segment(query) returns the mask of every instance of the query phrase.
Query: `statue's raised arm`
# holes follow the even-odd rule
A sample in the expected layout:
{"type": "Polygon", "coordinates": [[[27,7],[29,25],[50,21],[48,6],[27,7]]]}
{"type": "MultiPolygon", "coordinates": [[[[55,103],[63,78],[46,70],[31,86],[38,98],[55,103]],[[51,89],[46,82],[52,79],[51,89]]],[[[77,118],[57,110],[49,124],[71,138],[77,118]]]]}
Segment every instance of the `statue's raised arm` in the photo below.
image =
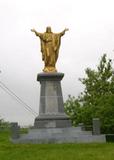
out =
{"type": "Polygon", "coordinates": [[[31,29],[31,31],[35,33],[35,35],[41,38],[41,36],[42,34],[38,32],[34,29],[31,29]]]}
{"type": "Polygon", "coordinates": [[[68,32],[69,30],[70,29],[66,28],[61,32],[60,31],[60,35],[63,36],[67,30],[68,32]]]}

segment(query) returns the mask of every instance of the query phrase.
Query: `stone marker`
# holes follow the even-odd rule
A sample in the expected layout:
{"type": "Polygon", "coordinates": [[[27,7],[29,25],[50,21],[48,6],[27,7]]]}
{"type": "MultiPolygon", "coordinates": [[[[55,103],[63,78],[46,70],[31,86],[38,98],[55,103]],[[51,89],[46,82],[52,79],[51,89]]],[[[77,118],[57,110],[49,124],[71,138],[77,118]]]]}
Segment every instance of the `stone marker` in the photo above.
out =
{"type": "Polygon", "coordinates": [[[93,118],[93,135],[100,135],[100,119],[98,118],[93,118]]]}
{"type": "Polygon", "coordinates": [[[11,138],[14,139],[18,139],[20,136],[20,127],[19,127],[17,122],[13,122],[12,124],[11,122],[11,138]]]}
{"type": "Polygon", "coordinates": [[[61,81],[64,75],[63,73],[39,73],[37,79],[39,81],[41,86],[40,91],[40,99],[39,110],[39,114],[37,118],[36,116],[35,122],[34,124],[35,128],[60,128],[71,127],[71,122],[66,114],[65,115],[64,108],[63,99],[61,85],[61,81]]]}

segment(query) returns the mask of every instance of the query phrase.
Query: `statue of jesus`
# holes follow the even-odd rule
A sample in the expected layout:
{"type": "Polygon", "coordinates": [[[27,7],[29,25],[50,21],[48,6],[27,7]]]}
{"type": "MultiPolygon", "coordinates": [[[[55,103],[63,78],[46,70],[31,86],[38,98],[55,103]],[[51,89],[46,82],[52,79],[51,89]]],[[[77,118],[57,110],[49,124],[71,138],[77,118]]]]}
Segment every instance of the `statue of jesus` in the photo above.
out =
{"type": "Polygon", "coordinates": [[[31,31],[35,33],[37,37],[38,36],[40,38],[41,44],[42,59],[44,62],[44,66],[45,64],[43,71],[46,72],[57,72],[56,68],[55,66],[58,58],[59,50],[61,42],[61,38],[65,33],[65,32],[69,30],[67,28],[62,31],[63,32],[58,33],[54,33],[51,31],[51,27],[46,27],[46,32],[42,33],[37,32],[35,29],[31,29],[31,31]]]}

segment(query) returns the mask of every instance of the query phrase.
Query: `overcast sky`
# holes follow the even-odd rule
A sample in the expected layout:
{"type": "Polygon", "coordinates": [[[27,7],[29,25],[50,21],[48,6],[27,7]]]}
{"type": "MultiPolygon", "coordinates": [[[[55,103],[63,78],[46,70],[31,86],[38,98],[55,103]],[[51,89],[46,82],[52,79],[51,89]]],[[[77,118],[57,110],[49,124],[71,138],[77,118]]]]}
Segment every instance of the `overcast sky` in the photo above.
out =
{"type": "MultiPolygon", "coordinates": [[[[44,32],[46,27],[47,26],[51,26],[53,32],[60,32],[65,28],[69,28],[69,32],[67,32],[62,38],[58,61],[57,62],[57,68],[58,72],[62,72],[66,74],[62,82],[62,87],[64,99],[65,101],[69,93],[74,96],[78,96],[83,89],[82,85],[77,79],[84,76],[84,70],[88,67],[95,68],[103,54],[106,52],[109,58],[114,59],[114,0],[8,0],[0,0],[0,70],[2,71],[0,74],[0,80],[10,89],[25,102],[34,110],[38,113],[40,86],[36,79],[38,73],[42,72],[43,66],[44,65],[41,58],[40,47],[40,42],[38,38],[29,29],[34,28],[40,32],[44,32]]],[[[26,109],[4,91],[0,87],[0,116],[8,121],[17,121],[21,125],[26,125],[33,124],[35,117],[30,114],[26,109]]]]}

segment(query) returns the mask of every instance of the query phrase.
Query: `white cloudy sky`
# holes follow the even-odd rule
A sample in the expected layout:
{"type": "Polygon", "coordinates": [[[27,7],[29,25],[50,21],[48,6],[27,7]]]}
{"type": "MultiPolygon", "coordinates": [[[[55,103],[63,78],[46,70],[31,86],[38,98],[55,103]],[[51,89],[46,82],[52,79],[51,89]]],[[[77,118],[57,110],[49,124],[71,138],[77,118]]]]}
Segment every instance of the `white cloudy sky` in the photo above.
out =
{"type": "MultiPolygon", "coordinates": [[[[83,87],[77,78],[84,76],[84,69],[88,67],[95,68],[98,63],[100,58],[104,54],[102,53],[107,53],[108,57],[114,59],[114,0],[8,0],[0,0],[0,69],[2,72],[0,75],[0,80],[10,89],[37,112],[38,112],[39,98],[39,93],[40,91],[39,84],[36,80],[37,73],[42,72],[43,64],[41,60],[40,45],[39,39],[29,30],[34,27],[37,31],[41,32],[45,31],[46,26],[52,26],[53,32],[58,32],[62,31],[67,26],[69,30],[62,39],[62,43],[61,45],[59,59],[57,63],[57,70],[66,74],[62,82],[62,86],[63,90],[64,100],[66,99],[68,94],[76,96],[82,91],[83,87]]],[[[33,124],[34,118],[30,113],[23,108],[23,106],[18,103],[3,90],[0,87],[0,116],[8,121],[18,121],[22,125],[26,125],[33,124]]]]}

